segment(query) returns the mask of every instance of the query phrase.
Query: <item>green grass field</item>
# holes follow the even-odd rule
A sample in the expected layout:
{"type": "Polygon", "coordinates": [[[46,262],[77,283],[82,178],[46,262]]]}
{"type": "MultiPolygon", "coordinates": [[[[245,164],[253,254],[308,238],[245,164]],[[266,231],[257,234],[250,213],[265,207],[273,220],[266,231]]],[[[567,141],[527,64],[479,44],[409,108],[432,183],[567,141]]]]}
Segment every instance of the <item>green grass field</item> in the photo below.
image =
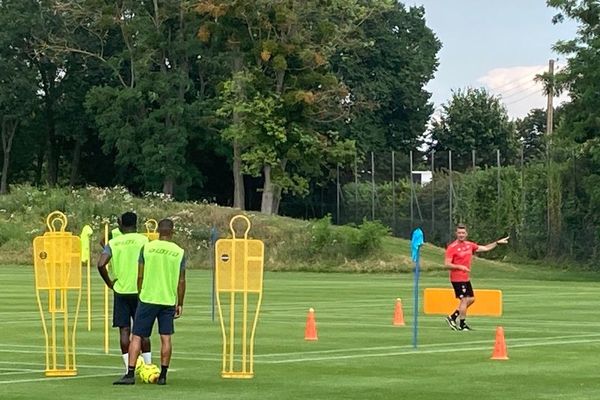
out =
{"type": "MultiPolygon", "coordinates": [[[[600,346],[600,321],[598,313],[600,282],[568,280],[543,280],[521,279],[521,274],[475,272],[474,283],[476,288],[502,289],[504,293],[504,316],[500,318],[473,317],[469,320],[474,332],[455,332],[448,329],[441,317],[421,316],[419,348],[412,350],[412,274],[332,274],[272,272],[266,274],[264,304],[257,332],[255,378],[246,382],[220,379],[221,335],[218,321],[211,322],[209,271],[188,271],[188,294],[183,317],[178,321],[168,387],[140,384],[133,387],[113,387],[111,383],[123,372],[117,344],[117,332],[111,329],[111,355],[104,355],[102,349],[101,285],[94,269],[94,323],[92,332],[87,332],[85,312],[80,316],[78,343],[79,376],[72,378],[45,378],[42,332],[34,294],[31,267],[0,267],[2,331],[0,338],[0,399],[128,399],[151,398],[196,399],[415,399],[469,398],[478,399],[599,399],[598,366],[600,346]],[[489,360],[493,347],[495,328],[500,325],[505,328],[510,361],[489,360]],[[308,307],[316,308],[319,342],[305,342],[302,336],[308,307]],[[403,299],[407,327],[393,327],[391,323],[396,296],[403,299]]],[[[422,287],[448,287],[446,275],[438,272],[422,276],[422,287]]],[[[158,340],[154,337],[154,361],[158,362],[158,340]]]]}

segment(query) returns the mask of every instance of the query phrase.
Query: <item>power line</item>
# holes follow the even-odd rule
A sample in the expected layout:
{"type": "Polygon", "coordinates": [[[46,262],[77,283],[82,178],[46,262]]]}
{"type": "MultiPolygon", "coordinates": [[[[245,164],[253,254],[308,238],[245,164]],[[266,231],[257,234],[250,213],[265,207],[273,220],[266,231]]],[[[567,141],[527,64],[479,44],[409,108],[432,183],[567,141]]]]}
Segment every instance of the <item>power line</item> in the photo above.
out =
{"type": "MultiPolygon", "coordinates": [[[[533,77],[529,74],[520,78],[515,79],[508,82],[500,86],[493,88],[492,89],[496,91],[499,91],[504,88],[513,84],[518,84],[523,83],[529,80],[533,80],[535,75],[540,74],[538,73],[544,72],[545,68],[543,68],[538,71],[535,72],[533,77]]],[[[507,91],[514,89],[514,88],[510,89],[507,89],[507,91]]]]}
{"type": "Polygon", "coordinates": [[[531,90],[532,90],[536,91],[541,89],[538,86],[537,88],[537,83],[533,85],[525,88],[517,92],[515,92],[507,96],[505,96],[501,95],[502,99],[505,100],[521,95],[525,93],[532,93],[531,90]]]}
{"type": "Polygon", "coordinates": [[[542,91],[538,92],[536,91],[516,100],[503,104],[506,106],[518,103],[535,95],[542,95],[542,91]]]}
{"type": "Polygon", "coordinates": [[[515,95],[523,92],[537,85],[537,82],[536,82],[532,80],[532,81],[524,83],[522,86],[516,87],[506,91],[500,91],[500,94],[506,97],[514,96],[515,95]]]}

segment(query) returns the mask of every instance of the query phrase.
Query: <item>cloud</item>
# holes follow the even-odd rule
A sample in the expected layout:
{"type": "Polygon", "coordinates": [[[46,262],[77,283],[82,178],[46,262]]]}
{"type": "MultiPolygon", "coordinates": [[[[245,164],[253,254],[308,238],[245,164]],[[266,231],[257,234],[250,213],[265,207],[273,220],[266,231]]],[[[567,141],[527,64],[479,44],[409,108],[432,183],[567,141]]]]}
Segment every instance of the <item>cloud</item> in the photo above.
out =
{"type": "MultiPolygon", "coordinates": [[[[483,76],[477,79],[477,82],[486,86],[492,94],[500,96],[508,111],[509,115],[513,118],[524,117],[532,108],[546,108],[547,104],[547,100],[546,96],[543,92],[543,85],[535,80],[536,75],[540,74],[548,70],[548,65],[534,65],[532,66],[519,66],[504,68],[496,68],[489,71],[483,76]]],[[[559,97],[554,99],[555,106],[565,101],[568,101],[568,96],[564,94],[559,97]]],[[[557,71],[565,65],[557,62],[556,67],[557,71]]]]}

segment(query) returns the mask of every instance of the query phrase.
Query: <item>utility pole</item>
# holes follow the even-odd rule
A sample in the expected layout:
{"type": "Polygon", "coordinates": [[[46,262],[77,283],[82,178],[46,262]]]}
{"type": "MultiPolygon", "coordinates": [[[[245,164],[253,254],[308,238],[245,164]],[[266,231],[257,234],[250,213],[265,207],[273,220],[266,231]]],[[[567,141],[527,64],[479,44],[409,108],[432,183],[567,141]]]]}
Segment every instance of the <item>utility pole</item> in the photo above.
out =
{"type": "Polygon", "coordinates": [[[560,180],[554,167],[552,153],[553,113],[553,100],[555,88],[554,85],[554,71],[555,63],[553,59],[549,59],[549,63],[547,91],[547,115],[546,138],[547,178],[548,189],[547,202],[547,219],[548,241],[548,253],[553,254],[558,253],[558,249],[561,226],[561,214],[560,210],[561,196],[560,180]]]}
{"type": "Polygon", "coordinates": [[[547,94],[547,127],[546,131],[548,143],[550,140],[550,138],[553,132],[553,108],[554,86],[554,70],[555,62],[553,59],[549,59],[549,78],[547,94]]]}

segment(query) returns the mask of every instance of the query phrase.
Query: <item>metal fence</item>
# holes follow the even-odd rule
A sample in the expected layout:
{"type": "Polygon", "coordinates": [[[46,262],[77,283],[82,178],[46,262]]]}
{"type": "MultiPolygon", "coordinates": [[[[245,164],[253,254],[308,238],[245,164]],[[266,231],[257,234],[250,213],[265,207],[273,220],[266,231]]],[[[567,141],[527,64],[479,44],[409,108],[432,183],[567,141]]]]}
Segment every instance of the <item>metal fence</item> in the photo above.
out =
{"type": "MultiPolygon", "coordinates": [[[[428,242],[445,245],[452,239],[455,225],[460,222],[467,223],[474,238],[484,241],[494,239],[501,235],[512,235],[512,249],[521,250],[527,256],[540,259],[552,252],[577,258],[579,242],[584,238],[599,248],[595,226],[588,224],[583,226],[560,216],[556,227],[552,226],[552,208],[549,204],[549,188],[548,162],[543,158],[526,158],[522,149],[506,155],[499,150],[481,154],[476,150],[458,155],[451,152],[423,152],[416,149],[408,152],[370,152],[346,165],[340,164],[329,174],[335,179],[329,184],[314,186],[311,197],[286,199],[282,204],[283,213],[297,217],[318,218],[330,214],[335,224],[358,224],[365,220],[377,220],[388,226],[395,236],[408,238],[415,227],[422,227],[428,242]],[[553,231],[560,236],[560,249],[554,249],[550,239],[553,231]]],[[[575,179],[578,161],[574,154],[566,158],[569,171],[562,171],[563,180],[575,179]]]]}

